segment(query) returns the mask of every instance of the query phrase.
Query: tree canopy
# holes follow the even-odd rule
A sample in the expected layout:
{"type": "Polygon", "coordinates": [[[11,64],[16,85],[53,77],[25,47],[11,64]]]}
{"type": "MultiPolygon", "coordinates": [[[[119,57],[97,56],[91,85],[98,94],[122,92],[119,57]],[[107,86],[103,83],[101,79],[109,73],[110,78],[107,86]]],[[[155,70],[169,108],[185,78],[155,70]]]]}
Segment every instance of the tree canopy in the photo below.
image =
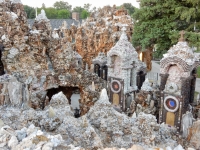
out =
{"type": "Polygon", "coordinates": [[[120,8],[123,7],[128,10],[128,14],[131,15],[133,15],[135,11],[137,8],[135,7],[130,3],[123,3],[120,7],[120,8]]]}
{"type": "Polygon", "coordinates": [[[58,13],[57,18],[60,19],[66,19],[70,18],[71,14],[69,10],[63,9],[59,10],[58,13]]]}
{"type": "MultiPolygon", "coordinates": [[[[74,7],[72,11],[73,12],[78,12],[80,15],[81,20],[82,19],[86,19],[89,15],[90,14],[89,11],[79,6],[75,7],[74,7]]],[[[90,3],[89,6],[85,6],[88,4],[84,4],[84,5],[88,10],[90,7],[90,3]]]]}
{"type": "Polygon", "coordinates": [[[53,8],[60,9],[66,9],[70,11],[71,11],[72,7],[73,6],[68,3],[69,2],[62,1],[56,1],[53,6],[55,7],[53,8]]]}
{"type": "Polygon", "coordinates": [[[195,33],[191,27],[195,25],[194,24],[195,20],[200,21],[198,17],[200,12],[197,8],[199,0],[186,0],[182,1],[178,0],[164,0],[160,1],[154,0],[140,0],[140,9],[136,9],[135,13],[134,13],[133,17],[135,21],[133,38],[133,42],[134,46],[140,46],[142,50],[149,48],[157,47],[156,48],[158,56],[166,52],[170,47],[178,41],[179,37],[179,32],[182,30],[186,30],[186,34],[185,37],[188,42],[194,46],[199,46],[200,41],[199,34],[195,33]]]}
{"type": "Polygon", "coordinates": [[[24,4],[24,9],[27,15],[27,18],[31,19],[35,18],[35,9],[32,7],[25,5],[24,4]]]}
{"type": "MultiPolygon", "coordinates": [[[[42,4],[41,8],[37,8],[38,14],[40,13],[41,9],[44,9],[46,13],[47,17],[47,18],[52,19],[70,19],[71,17],[71,13],[74,12],[78,12],[80,14],[80,18],[82,19],[86,19],[89,16],[90,12],[90,10],[91,4],[88,3],[83,6],[84,7],[78,6],[74,7],[72,11],[72,4],[71,6],[68,2],[62,1],[56,1],[53,6],[54,7],[46,7],[44,3],[42,4]]],[[[35,9],[32,7],[25,5],[24,6],[25,11],[27,14],[28,19],[32,19],[35,18],[35,9]]],[[[93,11],[95,10],[94,7],[91,11],[93,11]]]]}

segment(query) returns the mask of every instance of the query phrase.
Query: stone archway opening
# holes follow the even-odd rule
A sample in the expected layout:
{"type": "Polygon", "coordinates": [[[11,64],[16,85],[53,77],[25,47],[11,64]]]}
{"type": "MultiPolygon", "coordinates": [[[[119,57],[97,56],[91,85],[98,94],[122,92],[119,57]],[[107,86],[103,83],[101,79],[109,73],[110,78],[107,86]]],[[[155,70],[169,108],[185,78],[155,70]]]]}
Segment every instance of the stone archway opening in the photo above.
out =
{"type": "Polygon", "coordinates": [[[69,102],[69,103],[72,107],[74,109],[74,113],[75,117],[79,117],[80,115],[80,109],[79,100],[81,96],[80,96],[81,91],[79,87],[70,87],[64,86],[60,86],[57,88],[52,88],[47,90],[47,95],[49,99],[50,102],[52,97],[52,96],[60,92],[64,92],[63,93],[67,98],[69,102]]]}

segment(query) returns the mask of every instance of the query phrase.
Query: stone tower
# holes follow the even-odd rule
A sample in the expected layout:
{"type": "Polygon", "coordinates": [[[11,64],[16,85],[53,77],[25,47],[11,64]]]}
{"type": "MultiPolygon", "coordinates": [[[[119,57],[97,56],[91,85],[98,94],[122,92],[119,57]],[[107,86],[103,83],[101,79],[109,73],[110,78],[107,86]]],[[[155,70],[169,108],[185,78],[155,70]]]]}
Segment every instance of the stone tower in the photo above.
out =
{"type": "Polygon", "coordinates": [[[133,98],[133,92],[137,90],[136,81],[136,67],[135,63],[138,59],[138,55],[131,43],[128,40],[127,36],[125,32],[125,28],[122,28],[123,32],[119,40],[114,47],[112,47],[110,51],[107,54],[108,63],[107,61],[108,71],[108,86],[110,98],[111,103],[116,106],[120,108],[122,111],[126,111],[126,110],[129,106],[133,98]]]}
{"type": "Polygon", "coordinates": [[[160,85],[161,95],[160,108],[159,117],[159,121],[160,123],[164,122],[169,125],[176,127],[180,132],[182,117],[185,114],[188,109],[189,104],[192,105],[194,98],[195,87],[196,77],[196,68],[200,63],[198,58],[194,54],[192,50],[188,45],[186,41],[184,41],[184,32],[181,32],[181,38],[180,38],[178,43],[171,48],[170,49],[165,55],[164,53],[164,57],[160,62],[160,67],[161,65],[160,71],[161,81],[160,85]]]}

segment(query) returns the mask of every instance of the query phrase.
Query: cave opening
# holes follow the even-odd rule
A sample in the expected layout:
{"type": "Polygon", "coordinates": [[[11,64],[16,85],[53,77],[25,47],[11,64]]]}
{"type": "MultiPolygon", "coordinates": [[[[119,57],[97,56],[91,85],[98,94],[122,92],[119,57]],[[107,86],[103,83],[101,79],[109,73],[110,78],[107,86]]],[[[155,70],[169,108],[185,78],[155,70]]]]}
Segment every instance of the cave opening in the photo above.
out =
{"type": "Polygon", "coordinates": [[[76,87],[70,87],[60,86],[57,88],[52,88],[47,90],[47,95],[49,99],[50,102],[52,97],[52,96],[62,91],[63,93],[67,98],[69,102],[69,103],[73,109],[74,111],[74,115],[77,119],[80,115],[80,104],[79,106],[80,92],[81,92],[80,88],[76,87]]]}

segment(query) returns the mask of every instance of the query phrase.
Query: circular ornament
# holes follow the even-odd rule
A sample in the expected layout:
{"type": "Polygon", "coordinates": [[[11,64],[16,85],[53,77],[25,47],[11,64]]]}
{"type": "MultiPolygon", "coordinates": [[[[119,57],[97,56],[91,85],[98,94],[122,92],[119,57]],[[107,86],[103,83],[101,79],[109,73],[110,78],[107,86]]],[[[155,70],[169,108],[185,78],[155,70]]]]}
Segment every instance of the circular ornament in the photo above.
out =
{"type": "Polygon", "coordinates": [[[172,96],[167,96],[164,100],[164,106],[167,111],[172,112],[176,112],[177,111],[179,107],[179,103],[178,99],[172,96]]]}
{"type": "Polygon", "coordinates": [[[111,83],[111,91],[114,93],[119,93],[121,90],[121,83],[117,80],[112,80],[111,83]]]}

